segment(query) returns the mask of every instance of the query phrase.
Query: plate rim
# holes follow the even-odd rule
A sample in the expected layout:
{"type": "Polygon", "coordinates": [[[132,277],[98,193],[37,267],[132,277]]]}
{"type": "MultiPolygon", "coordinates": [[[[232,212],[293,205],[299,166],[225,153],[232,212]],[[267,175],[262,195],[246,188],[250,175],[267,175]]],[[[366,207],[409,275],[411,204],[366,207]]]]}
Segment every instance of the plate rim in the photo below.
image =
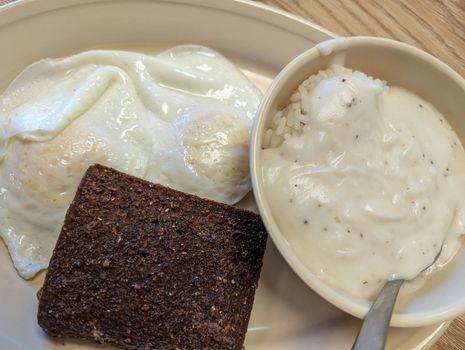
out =
{"type": "Polygon", "coordinates": [[[306,36],[303,32],[310,28],[319,32],[329,37],[336,37],[338,35],[315,23],[279,8],[258,1],[250,0],[230,0],[226,1],[210,0],[65,0],[14,0],[5,4],[0,3],[0,27],[7,25],[20,19],[63,8],[101,3],[130,2],[150,2],[159,3],[180,4],[221,10],[235,13],[239,15],[259,21],[272,24],[272,25],[306,38],[306,36]],[[289,26],[281,24],[279,20],[285,19],[294,25],[289,26]],[[244,10],[245,7],[253,8],[256,13],[246,13],[244,10]],[[307,28],[301,27],[295,25],[296,21],[307,28]],[[262,18],[265,13],[270,18],[262,18]],[[278,22],[270,20],[278,18],[278,22]],[[8,11],[8,16],[3,15],[8,11]],[[261,17],[256,15],[260,12],[261,17]]]}

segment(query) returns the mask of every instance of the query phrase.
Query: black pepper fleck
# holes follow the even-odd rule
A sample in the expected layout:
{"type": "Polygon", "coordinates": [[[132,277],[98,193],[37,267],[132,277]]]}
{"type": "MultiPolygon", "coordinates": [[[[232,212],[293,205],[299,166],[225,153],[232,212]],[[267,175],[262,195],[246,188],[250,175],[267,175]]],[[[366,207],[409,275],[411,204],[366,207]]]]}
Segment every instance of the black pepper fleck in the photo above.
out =
{"type": "Polygon", "coordinates": [[[357,101],[358,100],[354,97],[355,98],[352,98],[350,102],[346,105],[349,109],[350,108],[355,105],[356,105],[357,101]]]}

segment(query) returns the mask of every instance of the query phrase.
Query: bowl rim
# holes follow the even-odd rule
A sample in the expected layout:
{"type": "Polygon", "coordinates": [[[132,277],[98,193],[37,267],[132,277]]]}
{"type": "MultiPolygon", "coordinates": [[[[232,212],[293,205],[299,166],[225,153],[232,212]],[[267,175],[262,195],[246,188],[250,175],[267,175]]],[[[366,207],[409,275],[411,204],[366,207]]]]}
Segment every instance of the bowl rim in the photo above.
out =
{"type": "MultiPolygon", "coordinates": [[[[259,164],[260,160],[261,145],[264,133],[265,124],[270,108],[285,82],[306,64],[312,60],[317,59],[322,55],[321,48],[329,49],[330,53],[343,51],[348,46],[376,46],[404,53],[426,62],[455,82],[465,90],[465,79],[445,63],[428,53],[411,45],[391,39],[368,36],[354,36],[352,37],[341,37],[324,41],[297,56],[284,67],[274,79],[266,91],[263,97],[255,118],[251,132],[250,153],[250,168],[253,191],[257,206],[268,233],[282,256],[299,278],[323,298],[340,309],[358,318],[363,318],[369,309],[371,303],[353,299],[338,292],[320,279],[307,268],[303,264],[291,248],[286,238],[281,233],[269,207],[264,190],[261,168],[259,164]]],[[[445,307],[437,312],[396,313],[392,314],[391,326],[400,327],[419,327],[450,320],[465,312],[465,297],[451,306],[445,307]]]]}

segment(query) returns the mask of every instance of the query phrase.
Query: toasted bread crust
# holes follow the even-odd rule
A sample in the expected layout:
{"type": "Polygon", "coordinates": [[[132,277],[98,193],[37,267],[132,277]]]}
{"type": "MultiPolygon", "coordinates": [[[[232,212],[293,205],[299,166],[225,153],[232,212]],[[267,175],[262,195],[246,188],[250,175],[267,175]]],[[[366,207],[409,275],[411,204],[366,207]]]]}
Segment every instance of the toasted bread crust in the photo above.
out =
{"type": "Polygon", "coordinates": [[[125,349],[181,349],[185,350],[216,349],[242,350],[266,243],[267,235],[259,216],[250,212],[183,193],[133,177],[99,165],[94,165],[88,169],[68,210],[63,228],[56,245],[39,299],[38,322],[47,334],[58,337],[79,337],[112,344],[125,349]]]}

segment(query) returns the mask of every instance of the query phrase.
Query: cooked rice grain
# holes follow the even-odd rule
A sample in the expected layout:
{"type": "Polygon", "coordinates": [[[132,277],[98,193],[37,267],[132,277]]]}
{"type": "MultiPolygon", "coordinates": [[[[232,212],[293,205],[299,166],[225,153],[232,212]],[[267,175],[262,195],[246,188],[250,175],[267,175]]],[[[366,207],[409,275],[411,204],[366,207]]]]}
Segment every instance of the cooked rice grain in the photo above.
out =
{"type": "Polygon", "coordinates": [[[346,76],[362,76],[368,78],[365,74],[358,71],[354,71],[345,67],[338,65],[333,65],[325,70],[321,70],[301,83],[294,93],[290,96],[289,104],[282,110],[277,112],[272,119],[268,129],[266,130],[263,144],[265,148],[271,148],[278,147],[286,139],[292,136],[299,136],[307,127],[311,120],[312,116],[303,106],[302,101],[308,101],[311,92],[317,84],[326,79],[337,76],[341,77],[346,76]]]}

